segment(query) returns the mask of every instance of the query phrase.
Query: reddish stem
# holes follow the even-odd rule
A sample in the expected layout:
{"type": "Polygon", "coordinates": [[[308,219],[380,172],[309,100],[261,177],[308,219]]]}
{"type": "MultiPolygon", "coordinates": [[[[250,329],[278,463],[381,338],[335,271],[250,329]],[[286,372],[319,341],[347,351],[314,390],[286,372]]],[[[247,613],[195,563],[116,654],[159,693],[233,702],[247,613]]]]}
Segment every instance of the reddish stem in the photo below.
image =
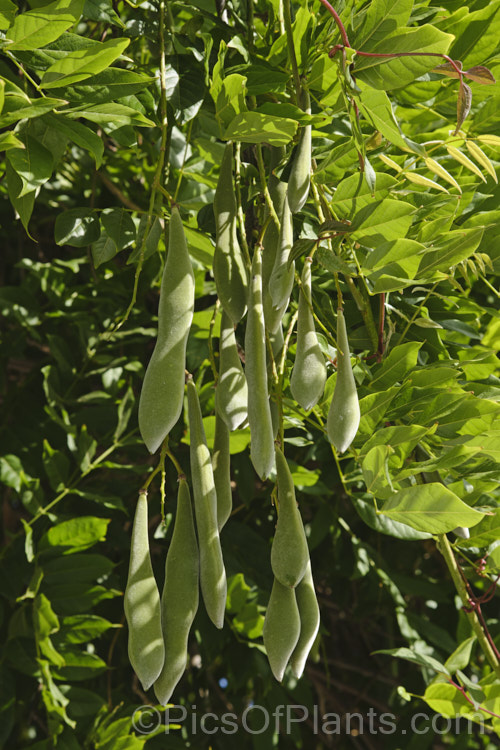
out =
{"type": "MultiPolygon", "coordinates": [[[[471,705],[476,709],[476,704],[474,702],[467,694],[465,689],[461,686],[456,683],[451,679],[447,681],[456,688],[471,705]]],[[[485,713],[492,716],[496,718],[500,718],[500,716],[479,705],[477,707],[478,708],[485,713]]]]}
{"type": "Polygon", "coordinates": [[[345,47],[350,47],[350,45],[346,30],[338,14],[332,6],[327,0],[319,0],[324,6],[330,12],[334,19],[336,23],[342,37],[345,47]]]}

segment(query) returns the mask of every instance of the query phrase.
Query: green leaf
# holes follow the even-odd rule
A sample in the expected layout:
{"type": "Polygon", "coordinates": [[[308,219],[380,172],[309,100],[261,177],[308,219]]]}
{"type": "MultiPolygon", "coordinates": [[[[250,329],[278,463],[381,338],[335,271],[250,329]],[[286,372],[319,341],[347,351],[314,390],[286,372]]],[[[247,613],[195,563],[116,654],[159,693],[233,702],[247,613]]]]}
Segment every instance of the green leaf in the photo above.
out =
{"type": "Polygon", "coordinates": [[[94,75],[109,67],[114,60],[118,58],[129,44],[130,39],[112,39],[89,48],[68,53],[65,57],[52,65],[47,69],[42,77],[41,84],[44,89],[53,88],[63,85],[70,85],[94,75]]]}
{"type": "Polygon", "coordinates": [[[21,491],[23,473],[23,467],[21,461],[18,456],[11,454],[6,454],[0,458],[0,481],[5,485],[13,489],[17,492],[21,491]]]}
{"type": "Polygon", "coordinates": [[[102,139],[92,130],[87,126],[79,122],[67,118],[61,113],[56,115],[46,115],[44,118],[56,131],[64,134],[70,140],[80,147],[88,151],[94,158],[97,169],[101,166],[104,149],[104,144],[102,139]]]}
{"type": "Polygon", "coordinates": [[[70,466],[68,459],[61,451],[53,449],[50,445],[47,440],[43,440],[43,458],[45,471],[49,479],[50,484],[53,490],[58,491],[64,488],[68,479],[70,466]]]}
{"type": "Polygon", "coordinates": [[[381,513],[393,519],[411,526],[417,530],[437,534],[446,533],[459,526],[466,527],[471,527],[480,522],[485,515],[464,503],[452,492],[440,483],[428,483],[407,488],[395,493],[383,506],[381,513]]]}
{"type": "Polygon", "coordinates": [[[405,236],[412,223],[412,214],[416,213],[412,204],[387,198],[380,201],[375,201],[363,207],[355,216],[350,229],[352,235],[355,240],[365,245],[375,245],[379,243],[398,239],[405,236]]]}
{"type": "Polygon", "coordinates": [[[118,627],[107,620],[99,616],[87,614],[81,615],[73,615],[64,617],[61,624],[63,629],[67,629],[67,633],[65,633],[65,640],[69,643],[87,643],[98,638],[105,632],[111,628],[118,627]]]}
{"type": "Polygon", "coordinates": [[[485,547],[497,541],[500,537],[500,509],[496,509],[493,515],[485,516],[481,522],[474,529],[471,533],[470,538],[466,540],[460,538],[459,543],[461,547],[485,547]]]}
{"type": "Polygon", "coordinates": [[[227,127],[224,136],[225,140],[232,140],[250,143],[268,143],[274,146],[280,146],[288,144],[293,138],[297,129],[298,125],[296,121],[285,118],[277,118],[255,112],[247,112],[236,115],[227,127]]]}
{"type": "Polygon", "coordinates": [[[418,531],[405,524],[393,520],[377,512],[373,501],[369,501],[353,495],[352,500],[357,513],[364,522],[371,528],[378,532],[389,536],[408,541],[418,541],[431,538],[431,534],[418,531]]]}
{"type": "Polygon", "coordinates": [[[40,549],[46,550],[51,547],[56,547],[60,546],[70,548],[65,552],[68,554],[85,549],[105,539],[109,519],[87,516],[81,516],[63,522],[56,525],[49,529],[43,537],[40,543],[40,549]]]}
{"type": "Polygon", "coordinates": [[[17,138],[13,132],[6,132],[1,134],[0,135],[0,151],[6,151],[12,148],[23,148],[24,144],[17,138]]]}
{"type": "Polygon", "coordinates": [[[91,248],[94,264],[96,268],[112,259],[118,252],[118,249],[113,239],[108,236],[106,232],[102,232],[99,238],[92,244],[91,248]]]}
{"type": "Polygon", "coordinates": [[[82,582],[91,583],[99,579],[107,578],[113,569],[113,563],[106,557],[100,554],[84,552],[76,552],[69,557],[65,557],[63,566],[59,557],[45,561],[43,565],[44,579],[48,585],[57,585],[63,583],[77,583],[82,582]]]}
{"type": "Polygon", "coordinates": [[[404,659],[411,662],[432,670],[448,677],[452,677],[446,666],[428,654],[419,653],[408,648],[403,648],[377,650],[373,653],[380,654],[385,654],[404,659]]]}
{"type": "Polygon", "coordinates": [[[85,0],[83,15],[87,18],[97,22],[109,23],[122,28],[125,28],[125,26],[113,8],[112,0],[85,0]]]}
{"type": "Polygon", "coordinates": [[[140,127],[154,127],[155,123],[150,120],[140,112],[128,106],[111,102],[112,103],[103,103],[80,109],[68,110],[66,112],[67,117],[72,119],[85,118],[102,126],[104,130],[111,132],[121,126],[134,125],[140,127]]]}
{"type": "Polygon", "coordinates": [[[417,361],[418,353],[422,345],[421,342],[408,342],[410,343],[400,345],[391,350],[387,357],[375,372],[374,377],[370,385],[371,388],[376,388],[376,390],[382,390],[387,388],[402,380],[405,374],[414,367],[417,361]]]}
{"type": "Polygon", "coordinates": [[[52,154],[37,140],[31,136],[27,136],[24,143],[25,147],[22,149],[10,149],[8,153],[7,157],[13,169],[22,181],[22,188],[17,197],[21,198],[40,187],[51,177],[54,165],[52,154]]]}
{"type": "MultiPolygon", "coordinates": [[[[354,71],[357,78],[377,89],[393,90],[406,86],[417,78],[433,68],[436,63],[435,57],[406,57],[382,59],[381,58],[359,57],[355,59],[354,71]]],[[[399,29],[388,35],[372,46],[369,51],[378,54],[400,52],[418,52],[447,53],[449,47],[453,40],[453,35],[445,33],[430,24],[424,24],[416,28],[399,29]]]]}
{"type": "Polygon", "coordinates": [[[76,247],[83,247],[88,245],[97,240],[99,236],[99,219],[95,212],[89,209],[83,208],[75,208],[61,213],[57,216],[55,227],[55,238],[56,244],[61,245],[67,244],[76,247]]]}
{"type": "Polygon", "coordinates": [[[20,196],[23,186],[21,179],[11,165],[7,157],[6,162],[6,169],[7,183],[9,198],[15,210],[18,214],[25,229],[29,237],[28,225],[33,211],[36,191],[32,191],[20,196]]]}
{"type": "Polygon", "coordinates": [[[472,255],[478,247],[481,241],[484,230],[483,226],[469,229],[461,229],[444,233],[434,245],[432,250],[430,250],[423,255],[419,266],[418,273],[419,278],[432,278],[438,272],[447,272],[453,266],[472,255]]]}
{"type": "Polygon", "coordinates": [[[359,433],[371,436],[392,402],[399,391],[399,387],[392,387],[364,397],[359,401],[361,416],[360,424],[358,429],[359,433]]]}
{"type": "Polygon", "coordinates": [[[38,594],[35,598],[33,604],[33,616],[35,631],[40,639],[43,639],[58,631],[60,627],[59,619],[52,609],[50,602],[44,594],[38,594]]]}
{"type": "Polygon", "coordinates": [[[375,129],[379,131],[386,139],[399,148],[405,151],[408,151],[408,143],[403,136],[392,109],[391,103],[385,91],[363,86],[359,99],[360,107],[367,120],[371,121],[375,129]]]}
{"type": "Polygon", "coordinates": [[[369,5],[364,20],[359,29],[356,30],[353,43],[355,49],[369,49],[378,42],[382,41],[399,27],[405,27],[410,17],[413,6],[413,0],[374,0],[369,5]]]}
{"type": "Polygon", "coordinates": [[[130,211],[127,211],[123,208],[114,208],[112,209],[104,209],[101,213],[101,222],[108,235],[113,239],[119,250],[124,249],[134,242],[136,235],[135,225],[130,215],[130,211]]]}
{"type": "Polygon", "coordinates": [[[368,272],[368,277],[373,287],[373,292],[390,291],[403,288],[415,282],[420,261],[420,255],[425,249],[424,245],[413,240],[405,239],[401,239],[379,244],[365,259],[363,266],[368,272]]]}
{"type": "Polygon", "coordinates": [[[63,97],[73,103],[90,104],[112,102],[122,98],[136,94],[153,83],[155,79],[132,71],[115,67],[111,67],[81,83],[59,89],[57,87],[52,90],[55,95],[63,97]]]}
{"type": "Polygon", "coordinates": [[[470,661],[472,649],[477,639],[475,635],[473,635],[462,642],[446,661],[445,665],[451,675],[460,670],[466,669],[470,661]]]}
{"type": "Polygon", "coordinates": [[[135,405],[135,398],[132,389],[129,387],[118,405],[117,414],[117,425],[113,436],[115,441],[117,442],[126,429],[135,405]]]}
{"type": "Polygon", "coordinates": [[[465,697],[457,688],[450,684],[436,683],[428,686],[422,698],[431,708],[439,714],[446,717],[453,718],[456,716],[466,716],[475,712],[474,706],[469,703],[465,697]]]}
{"type": "Polygon", "coordinates": [[[333,196],[332,204],[339,213],[346,217],[350,217],[362,208],[386,197],[389,193],[398,183],[396,179],[384,173],[376,173],[376,190],[373,196],[361,174],[355,174],[351,175],[340,182],[337,187],[333,196]]]}
{"type": "MultiPolygon", "coordinates": [[[[342,273],[347,276],[351,276],[356,275],[356,271],[352,269],[334,253],[331,249],[319,246],[316,252],[315,258],[325,269],[331,273],[342,273]]],[[[293,246],[292,251],[298,244],[298,242],[310,242],[307,240],[298,240],[293,246]]]]}
{"type": "Polygon", "coordinates": [[[216,110],[216,117],[220,124],[222,133],[226,126],[228,126],[235,116],[247,110],[245,99],[246,91],[246,77],[236,74],[232,74],[222,80],[220,87],[217,87],[217,95],[215,100],[216,110]]]}
{"type": "Polygon", "coordinates": [[[71,26],[79,20],[82,12],[84,0],[58,0],[41,8],[37,8],[18,15],[15,19],[13,24],[6,33],[7,41],[13,41],[8,46],[8,50],[31,50],[46,46],[57,39],[71,26]]]}
{"type": "Polygon", "coordinates": [[[446,30],[455,35],[455,40],[450,50],[450,55],[453,59],[462,61],[468,67],[483,63],[498,50],[498,38],[500,22],[500,4],[498,0],[494,0],[478,10],[469,11],[465,16],[454,22],[446,24],[446,30]]]}
{"type": "Polygon", "coordinates": [[[9,0],[1,0],[0,5],[0,30],[5,30],[9,28],[14,21],[15,16],[18,11],[18,6],[9,0]]]}
{"type": "Polygon", "coordinates": [[[47,97],[34,99],[35,100],[24,99],[21,101],[16,97],[10,97],[11,100],[16,100],[12,109],[5,106],[0,117],[0,127],[5,127],[21,120],[39,117],[49,112],[53,111],[57,107],[65,105],[67,102],[61,99],[51,98],[47,97]]]}

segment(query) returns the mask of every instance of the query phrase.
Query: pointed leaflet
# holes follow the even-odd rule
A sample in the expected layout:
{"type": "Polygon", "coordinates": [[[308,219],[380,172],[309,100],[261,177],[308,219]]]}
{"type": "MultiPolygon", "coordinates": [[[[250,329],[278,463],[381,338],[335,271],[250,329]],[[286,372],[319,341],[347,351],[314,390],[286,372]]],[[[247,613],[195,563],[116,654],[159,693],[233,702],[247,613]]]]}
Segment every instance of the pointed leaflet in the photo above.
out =
{"type": "MultiPolygon", "coordinates": [[[[474,141],[468,140],[466,142],[466,146],[469,151],[475,158],[486,170],[492,177],[497,184],[498,181],[494,165],[478,145],[474,141]]],[[[482,179],[486,181],[482,174],[481,175],[482,179]]]]}
{"type": "Polygon", "coordinates": [[[384,505],[381,512],[393,519],[406,524],[418,530],[435,534],[447,533],[458,526],[470,527],[475,525],[484,518],[484,514],[467,505],[456,495],[440,483],[429,483],[422,485],[418,485],[406,488],[393,495],[384,505]]]}
{"type": "Polygon", "coordinates": [[[495,84],[496,80],[491,72],[487,67],[480,65],[475,66],[464,72],[464,75],[468,78],[478,83],[488,85],[495,84]]]}
{"type": "Polygon", "coordinates": [[[31,50],[43,47],[58,39],[67,29],[79,20],[85,0],[59,0],[43,7],[34,9],[18,15],[15,19],[13,24],[6,32],[7,42],[12,41],[8,46],[8,50],[31,50]]]}
{"type": "MultiPolygon", "coordinates": [[[[486,180],[481,171],[474,162],[470,159],[458,149],[453,146],[446,144],[446,148],[450,156],[478,176],[486,183],[486,180]]],[[[467,145],[469,142],[467,140],[467,145]]]]}
{"type": "Polygon", "coordinates": [[[118,58],[129,44],[131,39],[119,38],[96,44],[89,48],[73,51],[49,67],[45,72],[42,78],[41,84],[44,89],[72,84],[96,74],[109,67],[114,60],[118,58]]]}

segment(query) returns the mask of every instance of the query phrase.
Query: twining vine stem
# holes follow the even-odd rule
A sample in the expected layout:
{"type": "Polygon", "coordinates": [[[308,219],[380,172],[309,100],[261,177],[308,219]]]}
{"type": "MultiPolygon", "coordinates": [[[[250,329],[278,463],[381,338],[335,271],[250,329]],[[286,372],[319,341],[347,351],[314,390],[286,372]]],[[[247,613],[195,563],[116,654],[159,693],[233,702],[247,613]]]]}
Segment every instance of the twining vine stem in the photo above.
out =
{"type": "Polygon", "coordinates": [[[462,578],[459,567],[448,539],[445,534],[439,534],[437,540],[437,548],[443,556],[457,591],[463,603],[463,609],[468,619],[473,631],[477,638],[481,648],[493,670],[500,678],[500,662],[488,639],[487,635],[484,630],[474,609],[470,609],[469,597],[466,586],[462,578]]]}

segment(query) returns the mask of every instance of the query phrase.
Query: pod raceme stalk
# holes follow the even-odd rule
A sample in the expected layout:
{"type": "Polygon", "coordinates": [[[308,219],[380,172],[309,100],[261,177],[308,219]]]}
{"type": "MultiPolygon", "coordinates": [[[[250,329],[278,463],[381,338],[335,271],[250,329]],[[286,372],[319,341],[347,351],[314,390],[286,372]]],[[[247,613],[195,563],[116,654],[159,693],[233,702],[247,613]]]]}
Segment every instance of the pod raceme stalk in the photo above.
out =
{"type": "Polygon", "coordinates": [[[167,554],[165,568],[165,580],[161,600],[161,617],[165,654],[163,669],[154,685],[154,690],[159,702],[163,705],[167,704],[176,686],[184,673],[188,657],[187,647],[189,634],[199,603],[199,553],[194,524],[189,488],[186,479],[180,478],[179,483],[175,524],[171,542],[167,554]]]}
{"type": "Polygon", "coordinates": [[[203,598],[208,615],[217,628],[223,628],[227,591],[227,584],[217,521],[217,501],[211,457],[207,444],[196,386],[190,378],[187,384],[188,415],[190,434],[190,458],[196,522],[200,555],[200,583],[203,598]]]}
{"type": "Polygon", "coordinates": [[[195,289],[194,276],[181,218],[175,206],[172,210],[170,225],[167,257],[162,278],[158,314],[158,335],[156,344],[146,371],[140,395],[138,417],[141,435],[150,453],[155,452],[178,420],[182,410],[184,396],[186,349],[188,336],[193,317],[195,289]]]}
{"type": "Polygon", "coordinates": [[[353,374],[349,351],[349,346],[346,325],[343,311],[339,309],[337,315],[337,377],[333,395],[327,418],[327,434],[330,441],[338,452],[342,453],[348,449],[354,439],[360,423],[360,410],[355,379],[353,374]]]}
{"type": "Polygon", "coordinates": [[[124,608],[129,630],[128,651],[130,662],[142,684],[144,690],[148,690],[158,677],[163,666],[165,652],[161,624],[160,596],[150,560],[148,529],[148,505],[146,492],[141,492],[137,502],[132,533],[130,559],[127,583],[124,595],[124,608]]]}

